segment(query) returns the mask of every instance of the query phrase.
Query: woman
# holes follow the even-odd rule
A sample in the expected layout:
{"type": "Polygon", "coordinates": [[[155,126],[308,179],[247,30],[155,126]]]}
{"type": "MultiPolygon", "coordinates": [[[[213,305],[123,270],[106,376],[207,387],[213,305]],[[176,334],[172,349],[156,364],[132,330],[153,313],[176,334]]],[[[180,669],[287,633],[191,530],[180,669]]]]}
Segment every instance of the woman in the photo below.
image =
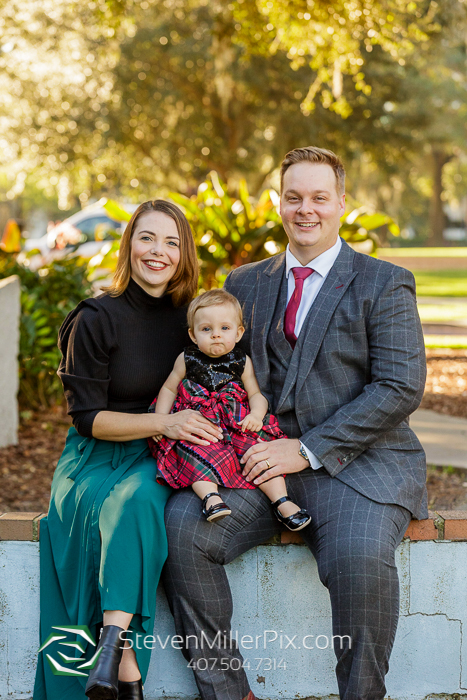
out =
{"type": "MultiPolygon", "coordinates": [[[[96,663],[90,672],[80,666],[96,656],[96,647],[88,642],[83,659],[65,667],[63,655],[82,655],[73,644],[48,648],[40,652],[33,700],[82,700],[84,693],[93,700],[140,700],[151,654],[143,643],[123,646],[122,638],[134,641],[134,634],[153,634],[156,588],[167,551],[163,509],[172,490],[156,482],[156,463],[149,453],[147,438],[159,433],[175,439],[188,439],[197,444],[209,444],[221,437],[219,429],[195,411],[184,411],[172,416],[147,413],[148,407],[168,376],[177,356],[189,342],[186,327],[186,306],[196,291],[198,270],[195,247],[189,223],[177,207],[160,199],[142,204],[133,215],[123,235],[118,263],[111,287],[100,297],[83,301],[65,320],[59,332],[59,346],[63,356],[59,371],[73,424],[53,479],[48,518],[41,520],[40,539],[41,565],[41,645],[55,632],[54,627],[87,626],[96,640],[103,624],[96,663]]],[[[75,640],[83,646],[83,636],[77,635],[75,640]]]]}

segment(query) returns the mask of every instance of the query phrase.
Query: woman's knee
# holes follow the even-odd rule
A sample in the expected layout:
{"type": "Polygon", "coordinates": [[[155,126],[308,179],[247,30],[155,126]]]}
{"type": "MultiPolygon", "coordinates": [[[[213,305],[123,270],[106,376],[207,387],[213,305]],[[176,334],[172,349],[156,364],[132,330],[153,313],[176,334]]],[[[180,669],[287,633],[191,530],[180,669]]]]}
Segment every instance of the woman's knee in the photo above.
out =
{"type": "Polygon", "coordinates": [[[156,482],[152,480],[136,477],[119,483],[109,494],[105,503],[106,507],[116,511],[129,510],[144,511],[148,509],[155,509],[159,511],[162,503],[162,510],[166,499],[162,499],[160,489],[163,488],[156,482]]]}

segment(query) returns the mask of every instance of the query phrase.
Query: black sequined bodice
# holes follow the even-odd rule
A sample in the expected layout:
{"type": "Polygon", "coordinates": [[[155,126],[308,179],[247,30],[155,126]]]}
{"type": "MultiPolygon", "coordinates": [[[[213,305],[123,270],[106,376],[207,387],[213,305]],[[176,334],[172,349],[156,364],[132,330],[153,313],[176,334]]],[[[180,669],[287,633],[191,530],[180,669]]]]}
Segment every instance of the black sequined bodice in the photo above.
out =
{"type": "Polygon", "coordinates": [[[217,391],[226,384],[232,381],[239,383],[242,387],[241,378],[244,371],[246,356],[243,350],[236,346],[233,350],[225,355],[215,358],[210,357],[202,352],[195,346],[191,346],[184,350],[184,355],[186,370],[186,378],[199,384],[211,392],[217,391]]]}

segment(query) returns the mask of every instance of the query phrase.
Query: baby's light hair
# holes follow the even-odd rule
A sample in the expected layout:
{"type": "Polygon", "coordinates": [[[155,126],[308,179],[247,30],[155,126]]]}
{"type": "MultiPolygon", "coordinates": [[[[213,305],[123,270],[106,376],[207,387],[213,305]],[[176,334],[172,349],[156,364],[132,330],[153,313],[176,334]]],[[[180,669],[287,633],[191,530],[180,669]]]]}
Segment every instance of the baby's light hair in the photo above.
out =
{"type": "Polygon", "coordinates": [[[188,307],[187,316],[188,325],[191,331],[193,331],[195,313],[204,308],[215,306],[220,306],[226,304],[233,306],[237,315],[239,327],[243,325],[243,316],[241,307],[239,301],[230,293],[222,289],[213,289],[202,294],[194,299],[188,307]]]}

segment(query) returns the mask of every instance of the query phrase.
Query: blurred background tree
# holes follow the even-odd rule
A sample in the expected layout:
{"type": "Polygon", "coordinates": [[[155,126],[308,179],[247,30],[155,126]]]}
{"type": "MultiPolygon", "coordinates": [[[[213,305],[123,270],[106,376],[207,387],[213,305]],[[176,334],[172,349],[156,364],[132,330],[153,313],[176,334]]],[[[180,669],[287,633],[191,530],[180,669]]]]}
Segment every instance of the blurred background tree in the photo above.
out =
{"type": "Polygon", "coordinates": [[[348,169],[348,190],[357,199],[396,218],[402,227],[416,229],[420,239],[439,240],[443,200],[461,197],[460,179],[466,166],[466,4],[461,0],[377,0],[338,0],[330,6],[317,0],[259,0],[255,2],[190,0],[100,0],[81,5],[74,0],[4,0],[0,13],[2,32],[0,56],[0,199],[0,216],[24,217],[42,205],[53,218],[103,195],[137,201],[176,190],[191,195],[210,170],[216,170],[229,187],[237,187],[243,177],[254,196],[277,183],[277,168],[284,153],[293,147],[317,143],[342,153],[348,169]]]}

